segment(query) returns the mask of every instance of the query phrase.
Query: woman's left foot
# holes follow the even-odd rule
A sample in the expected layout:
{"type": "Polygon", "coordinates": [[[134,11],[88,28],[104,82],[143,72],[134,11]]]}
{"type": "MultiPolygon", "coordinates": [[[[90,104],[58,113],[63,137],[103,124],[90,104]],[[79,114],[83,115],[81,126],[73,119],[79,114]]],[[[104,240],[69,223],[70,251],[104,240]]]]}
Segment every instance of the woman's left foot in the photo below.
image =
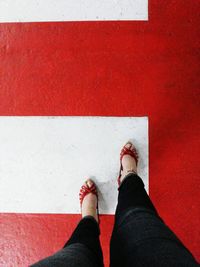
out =
{"type": "Polygon", "coordinates": [[[124,145],[123,149],[131,151],[127,154],[125,153],[122,157],[121,162],[122,170],[120,171],[120,175],[118,179],[118,184],[120,185],[123,180],[127,174],[132,173],[137,173],[137,167],[138,155],[136,150],[133,144],[129,141],[124,145]],[[134,154],[134,158],[133,156],[134,154]],[[131,152],[133,153],[130,153],[131,152]]]}
{"type": "MultiPolygon", "coordinates": [[[[98,200],[97,199],[97,195],[93,193],[87,193],[83,198],[81,205],[82,217],[82,218],[89,215],[90,216],[94,217],[97,222],[98,222],[97,205],[98,200]]],[[[83,192],[82,192],[84,195],[84,188],[88,188],[89,189],[95,186],[95,191],[96,189],[96,187],[94,183],[91,179],[88,179],[84,184],[82,188],[83,188],[83,192]]]]}

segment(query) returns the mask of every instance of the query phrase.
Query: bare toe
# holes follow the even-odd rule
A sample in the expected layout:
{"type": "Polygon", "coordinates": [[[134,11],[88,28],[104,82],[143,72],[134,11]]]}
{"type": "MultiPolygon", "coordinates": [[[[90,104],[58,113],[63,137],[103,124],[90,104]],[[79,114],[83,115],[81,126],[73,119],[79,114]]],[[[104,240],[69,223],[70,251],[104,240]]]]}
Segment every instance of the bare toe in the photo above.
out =
{"type": "Polygon", "coordinates": [[[129,140],[125,145],[126,148],[131,149],[132,148],[132,144],[129,140]]]}
{"type": "Polygon", "coordinates": [[[87,179],[89,180],[86,180],[85,185],[89,187],[90,189],[94,183],[91,179],[87,179]]]}

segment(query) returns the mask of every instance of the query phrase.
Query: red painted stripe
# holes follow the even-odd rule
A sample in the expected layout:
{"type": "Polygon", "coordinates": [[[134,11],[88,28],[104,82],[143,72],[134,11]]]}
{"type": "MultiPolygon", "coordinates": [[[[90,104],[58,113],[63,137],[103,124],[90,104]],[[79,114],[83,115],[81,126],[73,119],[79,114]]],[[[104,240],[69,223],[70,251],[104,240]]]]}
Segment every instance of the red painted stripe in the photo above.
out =
{"type": "MultiPolygon", "coordinates": [[[[0,48],[0,115],[110,115],[129,116],[148,115],[150,119],[150,194],[160,213],[166,221],[200,261],[199,243],[200,239],[199,227],[200,223],[199,202],[200,197],[199,162],[199,154],[198,147],[200,143],[199,136],[200,131],[199,88],[200,83],[198,50],[199,46],[200,18],[197,11],[200,7],[200,3],[187,0],[165,1],[151,0],[150,5],[150,22],[47,23],[15,24],[0,24],[1,43],[0,48]]],[[[23,250],[33,238],[29,233],[26,222],[34,222],[34,215],[30,221],[26,215],[1,215],[4,227],[4,233],[1,237],[4,243],[2,254],[4,262],[11,261],[10,255],[15,255],[16,262],[21,266],[25,257],[34,260],[38,257],[50,254],[62,244],[67,234],[65,222],[60,222],[60,215],[54,217],[48,223],[44,223],[45,227],[52,229],[52,235],[61,235],[56,240],[44,231],[38,231],[46,215],[39,215],[37,227],[33,224],[40,240],[47,243],[41,255],[37,253],[42,247],[33,243],[31,255],[27,250],[23,250]],[[20,217],[22,225],[20,235],[16,224],[12,219],[20,217]],[[20,245],[16,247],[12,245],[17,243],[18,239],[20,245]],[[27,238],[22,240],[21,235],[27,238]]],[[[69,220],[74,227],[75,219],[69,216],[69,220]]],[[[106,227],[102,225],[102,232],[106,233],[106,227]]],[[[108,236],[103,235],[106,241],[108,236]]],[[[108,259],[107,250],[105,254],[108,259]]]]}
{"type": "MultiPolygon", "coordinates": [[[[54,253],[63,247],[67,240],[71,235],[81,217],[78,215],[74,215],[36,214],[1,214],[1,234],[0,238],[1,250],[0,266],[27,266],[54,253]]],[[[109,245],[113,222],[113,216],[105,215],[100,216],[102,232],[101,237],[101,242],[104,253],[104,261],[106,266],[108,266],[109,258],[109,245]]]]}

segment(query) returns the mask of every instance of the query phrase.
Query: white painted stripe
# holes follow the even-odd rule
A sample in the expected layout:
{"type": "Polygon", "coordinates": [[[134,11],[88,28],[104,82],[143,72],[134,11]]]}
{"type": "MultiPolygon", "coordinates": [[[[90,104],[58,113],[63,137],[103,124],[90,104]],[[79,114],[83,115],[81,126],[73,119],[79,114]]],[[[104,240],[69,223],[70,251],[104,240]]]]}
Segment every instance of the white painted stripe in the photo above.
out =
{"type": "Polygon", "coordinates": [[[28,22],[51,21],[87,21],[110,20],[148,20],[148,0],[80,0],[0,0],[0,22],[28,22]]]}
{"type": "Polygon", "coordinates": [[[89,177],[93,178],[99,187],[100,212],[106,214],[112,214],[115,210],[117,195],[117,185],[116,181],[119,169],[119,155],[122,145],[129,139],[133,140],[138,149],[141,158],[139,162],[139,173],[143,179],[148,190],[148,119],[145,117],[138,118],[118,117],[0,117],[0,186],[1,190],[0,199],[0,212],[45,213],[80,213],[78,196],[80,187],[85,179],[89,177]]]}

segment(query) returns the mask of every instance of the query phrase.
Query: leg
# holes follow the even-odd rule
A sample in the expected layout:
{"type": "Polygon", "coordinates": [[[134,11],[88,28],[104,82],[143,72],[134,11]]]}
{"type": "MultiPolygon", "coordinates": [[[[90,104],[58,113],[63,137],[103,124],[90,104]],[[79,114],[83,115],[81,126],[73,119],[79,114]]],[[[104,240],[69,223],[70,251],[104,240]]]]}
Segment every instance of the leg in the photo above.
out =
{"type": "Polygon", "coordinates": [[[73,233],[71,237],[65,245],[64,248],[76,243],[80,243],[85,245],[93,254],[95,256],[96,264],[95,266],[103,266],[103,256],[99,238],[100,232],[99,225],[97,221],[95,220],[93,216],[87,215],[80,221],[77,227],[73,233]]]}
{"type": "MultiPolygon", "coordinates": [[[[64,248],[59,251],[53,255],[31,266],[38,267],[78,267],[76,266],[85,267],[103,267],[103,257],[99,237],[100,233],[97,214],[96,210],[97,202],[97,197],[91,193],[84,197],[82,205],[82,219],[74,231],[72,235],[65,245],[64,248]]],[[[92,180],[90,183],[89,179],[86,183],[90,186],[92,185],[92,180]]]]}
{"type": "Polygon", "coordinates": [[[156,210],[144,188],[143,180],[136,174],[132,174],[137,172],[136,165],[133,158],[129,156],[124,156],[122,161],[123,167],[123,171],[121,180],[122,182],[119,188],[118,204],[116,210],[115,223],[111,240],[110,249],[111,267],[124,266],[124,267],[137,266],[151,266],[155,267],[160,266],[198,266],[194,258],[175,235],[165,224],[159,216],[156,210]],[[127,174],[131,169],[132,173],[127,174]]]}

